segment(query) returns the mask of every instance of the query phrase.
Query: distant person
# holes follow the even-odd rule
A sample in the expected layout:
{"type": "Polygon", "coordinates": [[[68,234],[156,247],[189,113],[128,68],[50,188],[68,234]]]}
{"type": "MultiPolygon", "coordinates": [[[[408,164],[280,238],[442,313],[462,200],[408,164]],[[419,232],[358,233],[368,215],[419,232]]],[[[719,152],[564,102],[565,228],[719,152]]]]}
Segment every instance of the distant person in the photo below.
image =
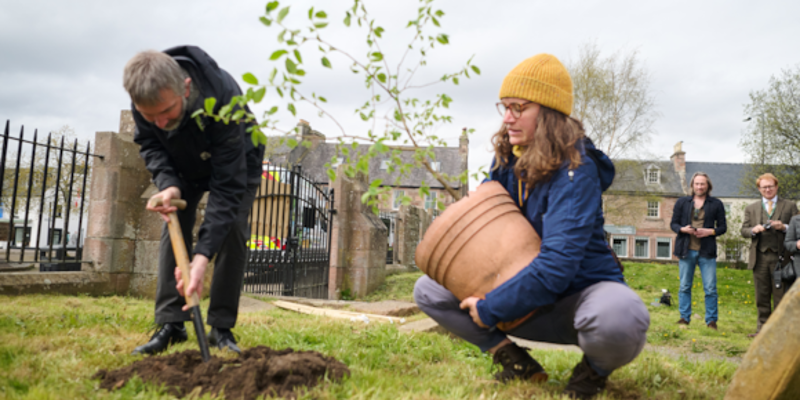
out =
{"type": "Polygon", "coordinates": [[[727,230],[725,211],[723,203],[718,199],[710,196],[713,187],[709,176],[702,172],[696,172],[692,177],[690,183],[692,195],[678,199],[674,207],[671,223],[671,229],[678,234],[675,244],[674,255],[679,258],[679,273],[680,279],[679,302],[680,319],[677,324],[689,325],[692,314],[692,289],[695,267],[699,265],[705,296],[705,324],[716,331],[718,318],[718,299],[716,266],[717,250],[716,237],[725,234],[727,230]]]}
{"type": "Polygon", "coordinates": [[[621,268],[605,240],[601,193],[611,185],[615,172],[612,161],[586,137],[581,122],[571,117],[573,102],[572,81],[566,68],[551,54],[539,54],[520,63],[505,77],[500,90],[498,110],[503,117],[501,129],[491,138],[496,152],[489,179],[503,185],[542,240],[540,253],[518,274],[485,295],[485,299],[470,296],[461,302],[449,291],[426,275],[420,278],[415,285],[414,296],[419,308],[448,330],[493,355],[493,362],[503,367],[494,377],[503,382],[515,379],[546,381],[548,376],[542,366],[525,350],[510,340],[507,335],[544,342],[578,345],[585,354],[575,367],[564,392],[574,398],[591,399],[603,390],[610,374],[635,359],[644,346],[650,321],[648,311],[639,296],[625,284],[621,268]],[[532,313],[530,317],[519,325],[502,332],[497,323],[512,321],[532,313]]]}
{"type": "Polygon", "coordinates": [[[218,106],[228,104],[231,98],[242,93],[235,80],[201,49],[193,46],[179,46],[162,52],[146,51],[137,54],[125,66],[123,83],[132,100],[132,110],[136,128],[133,140],[141,146],[140,153],[153,180],[165,205],[157,207],[146,206],[148,210],[161,213],[164,221],[168,221],[167,212],[177,212],[188,253],[192,256],[190,277],[179,276],[166,222],[163,226],[160,247],[155,312],[155,323],[161,326],[148,343],[136,348],[133,354],[154,354],[165,350],[170,344],[187,340],[184,321],[190,320],[189,312],[184,310],[185,302],[181,281],[188,279],[188,294],[201,293],[207,264],[216,256],[211,287],[207,322],[212,328],[208,336],[210,344],[240,353],[231,329],[235,326],[247,254],[246,242],[249,236],[248,217],[261,176],[264,146],[254,147],[248,125],[216,121],[211,118],[190,118],[194,111],[203,107],[205,97],[216,97],[218,106]],[[192,229],[195,224],[198,203],[207,191],[209,195],[203,222],[199,230],[197,242],[192,249],[192,229]],[[185,211],[169,206],[170,199],[183,199],[188,203],[185,211]]]}
{"type": "Polygon", "coordinates": [[[757,327],[756,332],[747,335],[754,338],[769,318],[773,309],[777,307],[783,295],[786,291],[784,287],[776,288],[773,274],[779,261],[779,256],[784,255],[784,263],[790,262],[790,255],[798,249],[787,251],[783,245],[789,223],[794,215],[798,215],[798,207],[794,202],[778,197],[778,180],[772,173],[765,173],[757,178],[756,184],[762,196],[761,200],[753,203],[746,207],[741,231],[742,237],[751,239],[749,251],[748,269],[753,271],[756,305],[758,313],[757,327]]]}

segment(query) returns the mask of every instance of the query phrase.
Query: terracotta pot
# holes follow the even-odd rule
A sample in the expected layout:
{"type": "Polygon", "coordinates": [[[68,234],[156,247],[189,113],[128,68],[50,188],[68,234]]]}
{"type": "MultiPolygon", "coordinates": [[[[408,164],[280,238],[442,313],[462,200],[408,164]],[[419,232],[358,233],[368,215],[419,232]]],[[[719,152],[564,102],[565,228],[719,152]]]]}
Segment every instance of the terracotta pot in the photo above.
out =
{"type": "Polygon", "coordinates": [[[488,182],[479,186],[475,192],[451,205],[430,226],[416,250],[415,258],[417,266],[430,277],[449,290],[460,300],[470,296],[481,297],[515,275],[529,264],[540,252],[541,240],[509,194],[499,182],[488,182]]]}

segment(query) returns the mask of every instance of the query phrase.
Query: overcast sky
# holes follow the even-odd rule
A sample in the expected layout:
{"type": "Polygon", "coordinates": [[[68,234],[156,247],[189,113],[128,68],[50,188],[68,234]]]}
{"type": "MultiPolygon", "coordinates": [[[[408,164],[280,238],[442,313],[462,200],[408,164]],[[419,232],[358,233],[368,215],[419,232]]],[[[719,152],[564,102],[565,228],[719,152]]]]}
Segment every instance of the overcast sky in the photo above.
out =
{"type": "MultiPolygon", "coordinates": [[[[684,1],[654,2],[613,0],[593,1],[503,1],[441,0],[433,5],[445,12],[440,31],[449,34],[451,45],[434,49],[426,70],[418,74],[420,84],[460,68],[471,55],[483,74],[456,86],[447,83],[419,94],[446,93],[455,100],[451,107],[455,123],[438,128],[439,136],[456,139],[462,126],[477,129],[470,142],[470,169],[490,163],[488,139],[502,122],[494,107],[502,79],[517,63],[535,54],[547,51],[565,62],[575,58],[581,45],[594,41],[605,55],[636,50],[652,77],[652,89],[661,115],[655,124],[656,132],[647,149],[656,158],[667,159],[675,143],[681,140],[688,161],[743,162],[745,158],[738,145],[744,124],[743,105],[748,102],[748,92],[765,88],[771,76],[800,63],[798,48],[800,1],[684,1]]],[[[139,50],[162,49],[181,44],[200,45],[238,80],[245,71],[265,78],[274,65],[267,58],[277,48],[277,29],[264,27],[257,19],[263,14],[266,1],[161,0],[115,1],[0,0],[0,121],[10,120],[14,136],[24,124],[26,133],[55,131],[65,124],[75,129],[80,138],[93,140],[96,131],[118,131],[120,110],[129,108],[129,100],[120,83],[125,62],[139,50]]],[[[317,53],[310,48],[304,53],[309,74],[302,88],[329,98],[329,109],[348,131],[363,135],[370,127],[353,118],[353,110],[368,98],[360,80],[347,70],[343,58],[332,57],[333,71],[320,68],[317,53]]],[[[366,7],[387,31],[382,47],[392,65],[396,65],[412,31],[403,29],[420,3],[409,0],[385,1],[365,0],[366,7]]],[[[292,10],[285,22],[298,27],[307,22],[307,8],[315,3],[328,13],[332,28],[322,31],[330,42],[356,54],[364,54],[363,36],[353,29],[339,28],[350,0],[306,1],[281,2],[292,10]]],[[[307,106],[297,115],[325,134],[339,134],[335,124],[320,118],[307,106]]],[[[289,128],[298,121],[289,113],[280,113],[281,126],[289,128]]],[[[276,97],[268,97],[266,102],[284,107],[276,97]]]]}

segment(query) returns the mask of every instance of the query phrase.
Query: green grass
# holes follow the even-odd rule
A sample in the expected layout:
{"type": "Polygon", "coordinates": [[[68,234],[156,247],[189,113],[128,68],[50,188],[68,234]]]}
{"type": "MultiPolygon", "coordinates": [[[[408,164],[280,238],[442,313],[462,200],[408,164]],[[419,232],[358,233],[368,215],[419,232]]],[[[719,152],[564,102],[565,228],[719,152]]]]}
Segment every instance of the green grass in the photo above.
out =
{"type": "MultiPolygon", "coordinates": [[[[547,368],[551,380],[543,385],[516,382],[509,385],[498,385],[492,379],[492,359],[473,346],[450,336],[430,333],[401,334],[395,325],[354,323],[275,309],[263,312],[242,314],[235,332],[242,347],[262,345],[301,350],[315,350],[338,359],[351,367],[352,376],[345,381],[316,388],[300,397],[304,399],[482,399],[528,398],[557,399],[581,354],[555,350],[533,350],[532,354],[547,368]]],[[[15,297],[0,296],[0,399],[88,399],[171,398],[161,389],[135,380],[120,391],[111,393],[96,389],[97,382],[89,378],[100,368],[121,368],[140,357],[128,355],[135,346],[147,341],[152,323],[152,300],[121,297],[96,298],[81,296],[31,295],[15,297]]],[[[693,321],[688,329],[677,329],[677,308],[650,307],[652,322],[648,340],[651,344],[683,354],[706,353],[713,357],[698,360],[691,357],[666,355],[658,351],[646,351],[632,363],[612,374],[608,389],[600,399],[717,399],[723,395],[738,364],[717,356],[740,355],[750,341],[745,335],[755,326],[754,305],[744,303],[748,292],[748,271],[720,270],[718,279],[721,293],[720,332],[714,332],[693,321]]],[[[677,266],[641,264],[628,264],[626,271],[629,284],[649,303],[659,296],[661,287],[677,293],[677,266]]],[[[373,298],[408,300],[418,273],[391,276],[383,290],[373,298]]],[[[189,341],[173,347],[171,352],[196,348],[193,336],[189,341]]],[[[703,315],[701,300],[694,312],[703,315]]],[[[702,299],[700,288],[694,298],[702,299]]]]}
{"type": "Polygon", "coordinates": [[[404,273],[388,276],[383,284],[374,292],[366,296],[363,300],[365,301],[374,302],[386,300],[396,300],[401,301],[414,302],[413,295],[413,290],[416,280],[424,274],[420,272],[414,272],[410,273],[404,273]]]}

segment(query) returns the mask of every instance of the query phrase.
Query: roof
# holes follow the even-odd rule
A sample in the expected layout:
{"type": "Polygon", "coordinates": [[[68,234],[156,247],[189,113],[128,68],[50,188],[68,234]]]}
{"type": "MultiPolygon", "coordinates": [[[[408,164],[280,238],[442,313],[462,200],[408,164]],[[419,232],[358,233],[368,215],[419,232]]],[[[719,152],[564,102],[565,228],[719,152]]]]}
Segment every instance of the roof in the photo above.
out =
{"type": "Polygon", "coordinates": [[[613,160],[616,170],[616,174],[613,182],[608,191],[612,192],[632,194],[656,194],[664,196],[671,196],[680,197],[684,195],[680,182],[680,177],[675,170],[672,161],[636,160],[623,160],[613,160]],[[650,169],[657,169],[660,173],[660,178],[658,183],[646,183],[646,171],[650,169]]]}
{"type": "MultiPolygon", "coordinates": [[[[299,164],[302,168],[303,173],[316,183],[327,184],[329,179],[326,171],[325,164],[331,162],[332,158],[337,157],[346,158],[337,149],[339,144],[321,142],[311,148],[299,146],[292,150],[285,146],[276,149],[269,161],[274,163],[299,164]]],[[[443,189],[443,185],[439,182],[423,167],[412,168],[408,173],[399,183],[395,183],[395,178],[400,174],[396,171],[391,174],[381,168],[382,161],[390,159],[391,154],[387,153],[372,158],[369,162],[369,176],[371,180],[382,179],[385,186],[411,187],[420,187],[423,180],[430,188],[443,189]]],[[[462,172],[462,162],[458,147],[433,147],[435,161],[440,162],[440,171],[451,176],[456,176],[462,172]]],[[[414,163],[414,150],[410,151],[401,151],[400,158],[407,163],[414,163]]],[[[370,145],[362,144],[357,146],[356,152],[363,154],[368,152],[370,145]]],[[[455,181],[450,185],[454,190],[462,186],[461,182],[455,181]]]]}
{"type": "Polygon", "coordinates": [[[686,180],[688,186],[694,173],[701,172],[708,174],[713,186],[711,193],[713,197],[738,198],[758,198],[760,195],[753,185],[749,187],[742,185],[749,169],[749,165],[741,163],[723,163],[701,162],[686,162],[686,180]]]}

